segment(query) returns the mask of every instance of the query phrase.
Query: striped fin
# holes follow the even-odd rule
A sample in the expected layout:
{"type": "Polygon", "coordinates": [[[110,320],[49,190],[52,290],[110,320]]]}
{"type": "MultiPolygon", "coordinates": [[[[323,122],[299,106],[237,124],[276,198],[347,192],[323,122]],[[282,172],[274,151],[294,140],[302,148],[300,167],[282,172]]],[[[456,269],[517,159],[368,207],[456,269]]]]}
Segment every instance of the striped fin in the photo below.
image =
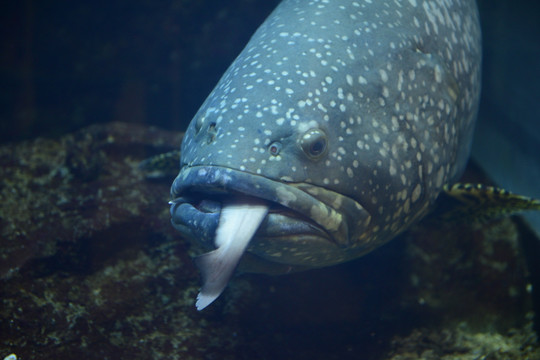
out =
{"type": "Polygon", "coordinates": [[[464,222],[482,224],[502,217],[529,210],[540,210],[540,200],[520,195],[514,194],[506,190],[499,188],[481,184],[457,183],[451,186],[446,185],[439,196],[436,208],[432,216],[436,221],[453,222],[464,222]]]}

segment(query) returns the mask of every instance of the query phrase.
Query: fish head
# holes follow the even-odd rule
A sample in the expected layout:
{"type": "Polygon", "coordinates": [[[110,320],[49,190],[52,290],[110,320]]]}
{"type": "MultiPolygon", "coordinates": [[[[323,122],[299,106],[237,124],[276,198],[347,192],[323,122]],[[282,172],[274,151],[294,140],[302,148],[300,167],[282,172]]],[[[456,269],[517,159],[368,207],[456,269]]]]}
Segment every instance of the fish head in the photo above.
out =
{"type": "Polygon", "coordinates": [[[249,253],[269,261],[296,266],[321,267],[343,262],[363,255],[396,236],[426,214],[444,185],[453,181],[463,170],[468,156],[479,96],[479,31],[473,2],[458,2],[450,12],[464,15],[437,25],[437,34],[419,25],[432,22],[431,12],[411,1],[400,9],[388,10],[382,2],[365,2],[362,9],[354,7],[357,2],[338,2],[340,6],[318,3],[299,7],[295,1],[284,1],[258,30],[206,100],[188,127],[181,148],[180,171],[172,186],[172,224],[184,234],[210,248],[216,247],[214,240],[223,204],[240,197],[248,202],[265,202],[268,212],[247,248],[249,253]],[[471,26],[469,31],[458,31],[454,20],[471,26]],[[369,26],[371,18],[380,21],[369,26]]]}
{"type": "MultiPolygon", "coordinates": [[[[326,266],[350,260],[370,251],[396,235],[424,212],[428,205],[419,150],[411,127],[394,120],[378,102],[368,105],[347,99],[348,77],[333,75],[323,76],[323,85],[314,82],[299,96],[285,96],[273,86],[260,86],[247,89],[242,71],[231,77],[229,71],[218,87],[201,108],[187,129],[181,148],[181,169],[172,186],[173,205],[171,209],[174,226],[187,236],[209,248],[215,247],[214,238],[223,204],[236,196],[253,202],[262,201],[269,205],[269,211],[246,251],[266,260],[294,266],[311,267],[326,266]],[[336,100],[323,101],[324,92],[331,92],[336,100]]],[[[381,91],[381,81],[374,78],[369,91],[381,91]]],[[[273,74],[261,80],[266,83],[276,81],[273,74]]],[[[293,81],[301,81],[305,76],[300,75],[293,81]]],[[[291,69],[281,71],[289,75],[291,69]]]]}

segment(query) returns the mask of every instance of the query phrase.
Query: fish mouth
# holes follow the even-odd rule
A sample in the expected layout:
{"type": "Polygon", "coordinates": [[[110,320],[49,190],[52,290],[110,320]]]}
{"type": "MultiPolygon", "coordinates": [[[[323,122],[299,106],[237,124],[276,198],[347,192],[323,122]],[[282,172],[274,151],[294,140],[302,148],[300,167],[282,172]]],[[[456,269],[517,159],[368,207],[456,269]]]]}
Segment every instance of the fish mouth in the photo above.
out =
{"type": "Polygon", "coordinates": [[[351,241],[358,223],[369,224],[371,216],[358,202],[341,194],[308,183],[293,183],[274,180],[258,175],[234,169],[217,166],[198,166],[183,167],[171,187],[171,213],[173,226],[185,236],[210,249],[215,248],[214,240],[223,204],[234,200],[252,204],[262,203],[268,207],[268,212],[247,248],[248,252],[271,261],[293,265],[316,267],[325,266],[346,260],[345,249],[351,246],[351,241]]]}

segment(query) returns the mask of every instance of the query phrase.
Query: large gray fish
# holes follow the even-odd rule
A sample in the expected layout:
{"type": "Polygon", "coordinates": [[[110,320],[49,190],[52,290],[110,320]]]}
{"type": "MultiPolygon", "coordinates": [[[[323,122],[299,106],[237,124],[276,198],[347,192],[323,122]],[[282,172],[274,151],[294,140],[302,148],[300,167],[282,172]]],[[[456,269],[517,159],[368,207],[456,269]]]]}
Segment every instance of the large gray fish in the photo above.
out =
{"type": "Polygon", "coordinates": [[[445,184],[456,182],[467,162],[478,105],[480,87],[481,39],[477,9],[474,0],[284,0],[259,29],[213,90],[188,127],[181,148],[180,172],[172,185],[171,213],[174,226],[185,235],[213,250],[197,259],[204,281],[196,306],[201,310],[220,295],[242,257],[283,268],[302,269],[329,266],[362,256],[398,235],[426,214],[445,184]]]}

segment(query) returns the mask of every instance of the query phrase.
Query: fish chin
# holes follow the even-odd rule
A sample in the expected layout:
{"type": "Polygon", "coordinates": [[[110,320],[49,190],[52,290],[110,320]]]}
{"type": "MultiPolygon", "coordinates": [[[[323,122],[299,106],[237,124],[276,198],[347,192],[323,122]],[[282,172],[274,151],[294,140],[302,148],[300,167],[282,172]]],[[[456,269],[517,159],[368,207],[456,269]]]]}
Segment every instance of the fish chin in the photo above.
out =
{"type": "Polygon", "coordinates": [[[182,168],[171,188],[171,213],[173,226],[185,236],[211,250],[195,259],[202,273],[203,283],[197,302],[197,309],[205,308],[221,294],[245,251],[265,261],[301,268],[323,267],[350,259],[351,236],[355,236],[359,223],[369,224],[371,217],[357,202],[343,195],[310,184],[300,183],[286,183],[242,171],[215,166],[194,166],[182,168]]]}

